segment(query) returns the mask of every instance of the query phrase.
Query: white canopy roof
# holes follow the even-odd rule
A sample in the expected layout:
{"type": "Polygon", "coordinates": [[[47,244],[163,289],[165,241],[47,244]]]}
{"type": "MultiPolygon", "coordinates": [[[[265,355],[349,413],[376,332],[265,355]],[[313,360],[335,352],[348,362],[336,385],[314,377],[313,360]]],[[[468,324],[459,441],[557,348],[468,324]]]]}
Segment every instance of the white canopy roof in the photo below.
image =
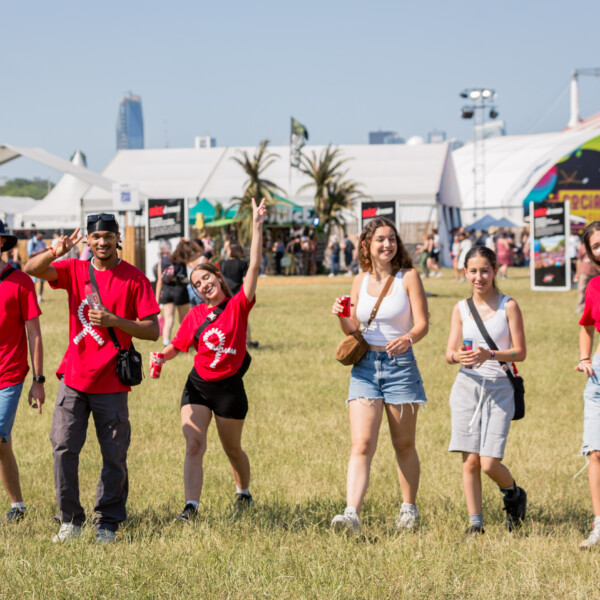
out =
{"type": "Polygon", "coordinates": [[[478,206],[474,218],[474,151],[472,142],[452,153],[462,201],[462,210],[468,222],[487,214],[522,221],[523,216],[522,205],[523,201],[542,176],[559,160],[587,141],[600,135],[600,129],[586,129],[534,135],[506,136],[486,139],[483,143],[485,155],[485,201],[483,206],[478,206]]]}
{"type": "Polygon", "coordinates": [[[16,213],[28,210],[34,206],[38,201],[30,197],[14,196],[0,196],[0,217],[4,222],[5,226],[10,229],[14,229],[14,217],[16,213]]]}

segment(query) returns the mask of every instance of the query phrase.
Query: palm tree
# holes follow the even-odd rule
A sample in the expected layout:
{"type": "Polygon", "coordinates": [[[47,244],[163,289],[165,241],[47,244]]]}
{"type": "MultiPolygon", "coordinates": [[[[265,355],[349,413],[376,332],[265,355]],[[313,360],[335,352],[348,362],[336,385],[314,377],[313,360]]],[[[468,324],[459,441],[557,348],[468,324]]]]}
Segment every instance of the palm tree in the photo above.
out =
{"type": "Polygon", "coordinates": [[[302,186],[297,192],[310,188],[314,188],[315,196],[315,213],[324,231],[328,231],[332,224],[337,224],[345,228],[345,222],[340,211],[344,209],[351,209],[355,200],[366,197],[359,189],[361,184],[344,178],[348,171],[342,168],[349,158],[341,158],[341,150],[328,145],[319,156],[313,150],[311,158],[303,154],[301,158],[301,172],[308,176],[312,181],[302,186]]]}
{"type": "Polygon", "coordinates": [[[252,203],[250,199],[254,198],[258,201],[264,197],[268,206],[277,202],[273,194],[282,193],[281,188],[273,182],[263,178],[263,173],[275,162],[279,155],[266,151],[270,140],[262,140],[251,159],[246,151],[240,152],[241,156],[231,158],[242,167],[248,176],[242,197],[233,197],[233,206],[238,206],[237,219],[239,240],[243,244],[251,237],[252,225],[252,203]]]}

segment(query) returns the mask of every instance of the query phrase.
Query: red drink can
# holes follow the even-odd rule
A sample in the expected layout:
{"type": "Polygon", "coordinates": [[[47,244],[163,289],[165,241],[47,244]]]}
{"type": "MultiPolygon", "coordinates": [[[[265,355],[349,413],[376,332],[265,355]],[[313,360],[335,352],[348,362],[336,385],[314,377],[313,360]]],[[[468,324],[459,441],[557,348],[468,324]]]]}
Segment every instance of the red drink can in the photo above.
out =
{"type": "Polygon", "coordinates": [[[162,366],[165,361],[165,357],[163,353],[155,352],[150,352],[150,378],[159,378],[161,372],[162,366]]]}
{"type": "Polygon", "coordinates": [[[351,299],[350,295],[340,296],[339,301],[343,306],[343,310],[339,314],[340,317],[350,317],[351,315],[351,299]]]}

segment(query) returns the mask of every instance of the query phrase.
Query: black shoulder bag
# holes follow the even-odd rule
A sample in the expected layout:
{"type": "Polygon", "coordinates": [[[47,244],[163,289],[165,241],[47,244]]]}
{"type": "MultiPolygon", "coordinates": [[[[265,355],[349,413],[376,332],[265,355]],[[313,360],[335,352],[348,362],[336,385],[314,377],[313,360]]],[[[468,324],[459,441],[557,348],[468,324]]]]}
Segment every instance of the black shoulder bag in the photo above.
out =
{"type": "MultiPolygon", "coordinates": [[[[520,375],[516,375],[511,371],[510,367],[506,362],[498,361],[507,374],[514,388],[514,394],[515,412],[512,420],[519,420],[523,418],[525,414],[525,402],[524,395],[525,391],[523,379],[520,375]]],[[[480,331],[487,343],[490,349],[496,351],[498,350],[497,346],[493,340],[489,335],[481,318],[477,311],[472,298],[468,298],[467,303],[475,321],[480,331]]]]}
{"type": "MultiPolygon", "coordinates": [[[[212,324],[225,309],[230,299],[228,298],[214,309],[208,313],[206,320],[200,325],[195,334],[194,339],[197,348],[199,344],[199,340],[201,335],[208,326],[212,324]]],[[[243,377],[250,367],[251,361],[251,356],[247,350],[242,363],[236,374],[243,377]]]]}
{"type": "MultiPolygon", "coordinates": [[[[124,385],[131,386],[139,385],[143,379],[143,368],[141,355],[136,350],[132,341],[130,348],[126,349],[122,348],[119,343],[113,327],[107,327],[108,332],[113,343],[117,351],[117,375],[119,379],[124,385]]],[[[90,281],[94,288],[101,303],[101,298],[94,271],[94,268],[90,260],[89,269],[90,281]]]]}

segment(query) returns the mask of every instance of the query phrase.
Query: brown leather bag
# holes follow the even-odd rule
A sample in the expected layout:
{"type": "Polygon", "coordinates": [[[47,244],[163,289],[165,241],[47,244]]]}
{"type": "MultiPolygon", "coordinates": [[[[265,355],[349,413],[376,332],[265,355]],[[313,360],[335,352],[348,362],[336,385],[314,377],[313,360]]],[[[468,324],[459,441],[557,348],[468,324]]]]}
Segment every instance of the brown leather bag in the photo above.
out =
{"type": "MultiPolygon", "coordinates": [[[[346,366],[353,365],[359,362],[369,349],[369,345],[360,330],[356,330],[345,337],[339,344],[336,351],[336,359],[342,364],[346,366]]],[[[395,274],[389,275],[377,301],[371,312],[367,327],[368,328],[375,317],[380,306],[390,287],[394,280],[395,274]]]]}

